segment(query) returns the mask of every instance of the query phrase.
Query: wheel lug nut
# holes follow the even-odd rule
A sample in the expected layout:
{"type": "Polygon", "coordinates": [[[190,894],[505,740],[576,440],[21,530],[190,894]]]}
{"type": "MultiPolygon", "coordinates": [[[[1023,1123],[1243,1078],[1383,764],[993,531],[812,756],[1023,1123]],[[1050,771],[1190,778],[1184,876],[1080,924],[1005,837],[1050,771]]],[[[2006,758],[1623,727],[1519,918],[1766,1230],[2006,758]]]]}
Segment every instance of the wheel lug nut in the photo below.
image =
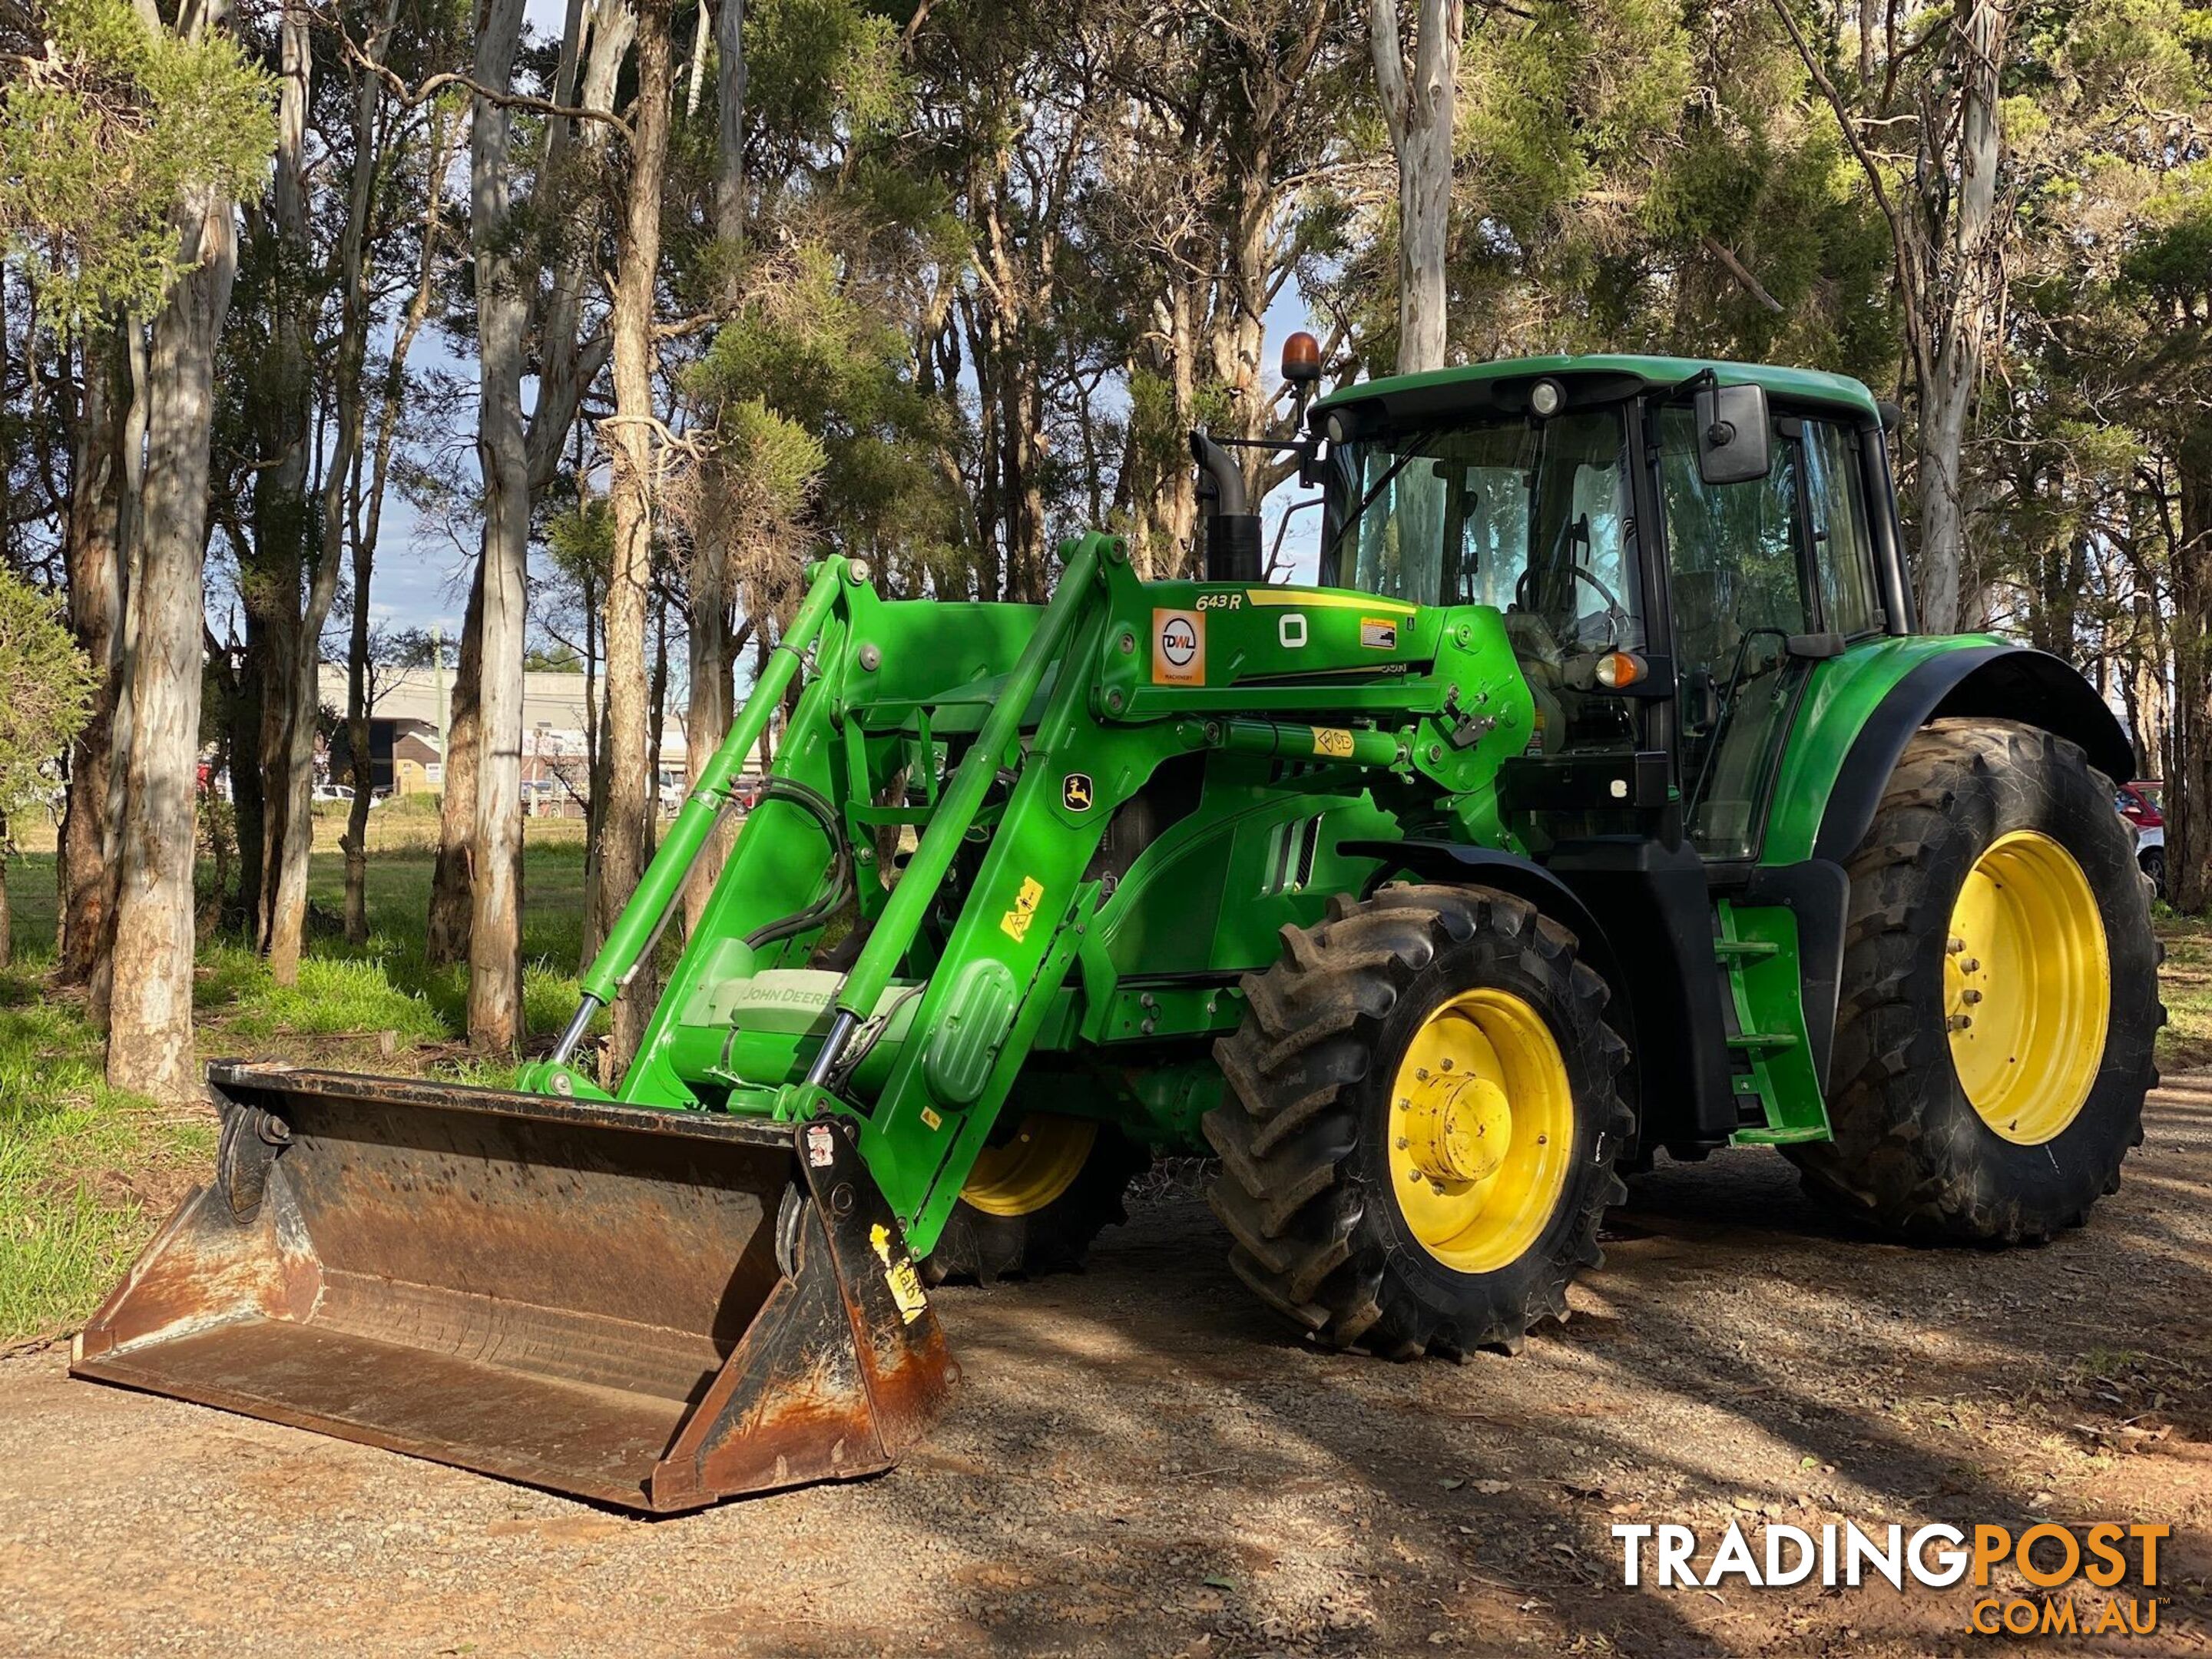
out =
{"type": "Polygon", "coordinates": [[[1977,958],[1966,957],[1962,960],[1960,965],[1962,972],[1967,974],[1972,974],[1979,971],[1981,965],[1977,958]]]}
{"type": "Polygon", "coordinates": [[[1968,1005],[1977,1004],[1983,1000],[1984,994],[1975,988],[1967,988],[1962,994],[1962,1000],[1968,1005]]]}
{"type": "Polygon", "coordinates": [[[1960,1031],[1970,1029],[1972,1024],[1972,1017],[1963,1014],[1952,1014],[1946,1021],[1947,1030],[1960,1031]]]}

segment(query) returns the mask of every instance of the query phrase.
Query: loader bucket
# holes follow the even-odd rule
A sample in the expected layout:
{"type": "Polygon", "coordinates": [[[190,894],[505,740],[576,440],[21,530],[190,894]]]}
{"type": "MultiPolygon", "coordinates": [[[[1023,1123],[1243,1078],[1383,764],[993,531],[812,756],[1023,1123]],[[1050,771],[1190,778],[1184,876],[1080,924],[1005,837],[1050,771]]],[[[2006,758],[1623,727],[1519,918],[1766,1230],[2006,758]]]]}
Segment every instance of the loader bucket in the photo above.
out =
{"type": "Polygon", "coordinates": [[[209,1071],[223,1115],[216,1180],[190,1195],[76,1341],[72,1373],[291,1425],[640,1511],[679,1511],[724,1498],[885,1470],[939,1413],[957,1375],[896,1223],[849,1135],[827,1119],[799,1125],[295,1069],[215,1065],[209,1071]]]}

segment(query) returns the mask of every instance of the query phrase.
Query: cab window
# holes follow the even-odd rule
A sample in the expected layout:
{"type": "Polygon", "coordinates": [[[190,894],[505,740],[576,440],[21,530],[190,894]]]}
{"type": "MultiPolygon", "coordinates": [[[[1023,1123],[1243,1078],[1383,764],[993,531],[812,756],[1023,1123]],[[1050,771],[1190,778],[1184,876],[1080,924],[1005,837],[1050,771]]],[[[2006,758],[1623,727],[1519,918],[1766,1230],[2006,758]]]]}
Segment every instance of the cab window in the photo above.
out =
{"type": "Polygon", "coordinates": [[[1857,433],[1834,421],[1808,419],[1802,423],[1803,449],[1813,517],[1814,560],[1820,582],[1824,630],[1851,638],[1881,631],[1884,620],[1875,586],[1874,554],[1857,433]]]}

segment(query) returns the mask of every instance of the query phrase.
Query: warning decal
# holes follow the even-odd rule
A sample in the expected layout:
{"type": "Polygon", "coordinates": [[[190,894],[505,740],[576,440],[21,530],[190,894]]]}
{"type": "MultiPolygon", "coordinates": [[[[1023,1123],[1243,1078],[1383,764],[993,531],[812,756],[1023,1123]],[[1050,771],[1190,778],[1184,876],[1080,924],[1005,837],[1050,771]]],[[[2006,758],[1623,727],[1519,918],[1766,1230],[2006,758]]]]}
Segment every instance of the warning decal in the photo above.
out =
{"type": "Polygon", "coordinates": [[[1203,684],[1205,681],[1205,615],[1200,611],[1158,609],[1152,612],[1152,682],[1156,684],[1203,684]]]}
{"type": "Polygon", "coordinates": [[[1364,647],[1389,650],[1396,650],[1398,641],[1398,625],[1395,620],[1362,617],[1360,623],[1360,643],[1364,647]]]}

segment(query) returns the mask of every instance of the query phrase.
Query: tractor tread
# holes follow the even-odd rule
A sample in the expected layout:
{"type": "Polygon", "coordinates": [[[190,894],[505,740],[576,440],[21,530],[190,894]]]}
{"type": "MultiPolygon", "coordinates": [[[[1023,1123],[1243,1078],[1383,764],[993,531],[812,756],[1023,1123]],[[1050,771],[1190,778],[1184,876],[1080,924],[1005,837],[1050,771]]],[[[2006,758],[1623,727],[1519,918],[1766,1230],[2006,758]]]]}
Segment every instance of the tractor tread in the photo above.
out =
{"type": "MultiPolygon", "coordinates": [[[[1354,1162],[1382,1027],[1437,954],[1484,937],[1570,1010],[1606,1092],[1601,1146],[1626,1146],[1633,1120],[1619,1091],[1628,1047],[1605,1020],[1608,987],[1580,957],[1574,934],[1523,899],[1490,889],[1395,884],[1362,902],[1335,894],[1315,927],[1283,929],[1283,956],[1271,969],[1246,976],[1247,1020],[1215,1046],[1229,1091],[1202,1127],[1222,1165],[1209,1201],[1232,1240],[1231,1268],[1266,1303],[1324,1345],[1400,1359],[1489,1347],[1516,1352],[1531,1324],[1566,1316],[1565,1285],[1574,1270],[1600,1262],[1596,1226],[1605,1206],[1626,1198],[1626,1188],[1609,1165],[1582,1190],[1579,1212],[1563,1247],[1524,1279],[1498,1286],[1481,1304],[1445,1312],[1411,1291],[1405,1278],[1404,1248],[1383,1227],[1354,1162]]],[[[1483,1285],[1514,1275],[1485,1274],[1483,1285]]]]}
{"type": "Polygon", "coordinates": [[[1075,1181],[1060,1195],[1029,1215],[998,1217],[962,1202],[957,1203],[931,1253],[920,1264],[925,1281],[933,1287],[952,1280],[988,1285],[1010,1276],[1034,1279],[1054,1273],[1081,1271],[1091,1243],[1105,1227],[1127,1222],[1123,1198],[1130,1182],[1151,1164],[1147,1151],[1103,1124],[1097,1143],[1075,1181]]]}
{"type": "Polygon", "coordinates": [[[2158,1004],[2146,906],[2141,932],[2113,944],[2140,957],[2140,971],[2119,972],[2107,1070],[2083,1115],[2099,1110],[2101,1138],[2085,1140],[2081,1168],[2056,1182],[2008,1160],[2002,1142],[1980,1127],[1958,1086],[1942,1020],[1942,963],[1929,944],[1946,937],[1960,869],[2023,810],[2080,824],[2094,847],[2105,832],[2112,789],[2077,745],[2034,727],[1997,720],[1941,719],[1921,729],[1907,745],[1863,840],[1844,863],[1851,882],[1844,967],[1828,1091],[1832,1139],[1784,1148],[1811,1191],[1855,1217],[1911,1240],[1954,1239],[1994,1244],[2040,1243],[2081,1222],[2094,1200],[2117,1188],[2121,1158],[2141,1138],[2141,1097],[2156,1080],[2150,1042],[2158,1004]]]}

